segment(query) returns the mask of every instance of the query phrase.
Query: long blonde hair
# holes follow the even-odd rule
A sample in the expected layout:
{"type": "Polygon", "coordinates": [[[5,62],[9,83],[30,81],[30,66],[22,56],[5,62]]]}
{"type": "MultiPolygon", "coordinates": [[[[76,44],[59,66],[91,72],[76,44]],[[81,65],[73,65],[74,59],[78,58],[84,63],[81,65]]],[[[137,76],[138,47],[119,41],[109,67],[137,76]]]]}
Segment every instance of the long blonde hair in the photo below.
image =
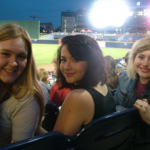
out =
{"type": "Polygon", "coordinates": [[[22,98],[26,95],[28,95],[28,98],[35,96],[40,108],[40,117],[38,125],[40,125],[41,121],[44,111],[44,99],[43,95],[42,90],[37,79],[37,69],[35,63],[34,57],[33,56],[31,40],[26,30],[19,26],[15,24],[7,24],[0,26],[0,42],[20,37],[24,40],[28,48],[27,64],[23,72],[22,73],[15,82],[9,85],[8,86],[8,93],[9,91],[11,95],[15,96],[18,100],[22,98]],[[19,96],[18,94],[19,92],[19,96]]]}

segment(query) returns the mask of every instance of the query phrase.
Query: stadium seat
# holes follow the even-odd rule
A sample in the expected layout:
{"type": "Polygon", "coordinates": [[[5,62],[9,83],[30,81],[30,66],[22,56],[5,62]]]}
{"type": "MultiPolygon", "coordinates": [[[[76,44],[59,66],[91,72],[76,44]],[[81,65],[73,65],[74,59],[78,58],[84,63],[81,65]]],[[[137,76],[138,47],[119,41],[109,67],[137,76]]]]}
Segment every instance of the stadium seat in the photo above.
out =
{"type": "Polygon", "coordinates": [[[116,91],[116,89],[112,89],[114,90],[111,90],[112,95],[114,96],[114,95],[116,91]]]}
{"type": "Polygon", "coordinates": [[[57,119],[59,113],[59,109],[58,108],[54,103],[50,102],[48,102],[45,106],[45,116],[44,114],[45,117],[42,123],[42,127],[49,132],[53,130],[55,123],[57,119]]]}
{"type": "Polygon", "coordinates": [[[76,150],[127,150],[132,137],[135,130],[134,130],[136,125],[138,124],[139,118],[138,112],[136,108],[132,108],[119,112],[113,113],[109,115],[104,116],[94,120],[83,128],[80,132],[80,133],[70,139],[70,148],[74,148],[76,150]]]}
{"type": "Polygon", "coordinates": [[[21,141],[11,144],[1,147],[0,146],[0,150],[65,150],[66,148],[66,136],[60,132],[56,131],[55,131],[48,133],[44,134],[31,138],[21,141]]]}

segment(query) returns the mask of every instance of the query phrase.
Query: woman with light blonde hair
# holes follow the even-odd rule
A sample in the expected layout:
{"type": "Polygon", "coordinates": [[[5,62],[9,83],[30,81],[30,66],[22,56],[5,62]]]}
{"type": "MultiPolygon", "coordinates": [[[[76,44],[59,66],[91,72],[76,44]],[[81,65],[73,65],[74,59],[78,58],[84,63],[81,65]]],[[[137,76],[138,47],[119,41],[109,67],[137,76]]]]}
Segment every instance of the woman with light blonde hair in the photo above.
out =
{"type": "Polygon", "coordinates": [[[12,143],[29,138],[33,136],[36,128],[39,130],[44,110],[44,100],[41,88],[37,79],[37,71],[33,55],[32,48],[31,40],[26,30],[19,26],[14,24],[8,24],[0,26],[0,92],[1,90],[0,97],[0,146],[6,145],[12,143]]]}
{"type": "Polygon", "coordinates": [[[125,108],[136,107],[138,110],[143,121],[144,122],[140,124],[145,124],[143,128],[150,125],[150,77],[150,38],[145,38],[135,42],[129,54],[128,64],[127,67],[127,71],[124,71],[120,77],[119,81],[119,85],[116,92],[114,96],[115,101],[117,110],[122,110],[125,108]]]}
{"type": "Polygon", "coordinates": [[[107,85],[110,90],[115,89],[117,88],[118,84],[119,78],[115,70],[116,63],[113,57],[109,56],[106,56],[104,57],[105,61],[106,74],[107,78],[107,85]]]}

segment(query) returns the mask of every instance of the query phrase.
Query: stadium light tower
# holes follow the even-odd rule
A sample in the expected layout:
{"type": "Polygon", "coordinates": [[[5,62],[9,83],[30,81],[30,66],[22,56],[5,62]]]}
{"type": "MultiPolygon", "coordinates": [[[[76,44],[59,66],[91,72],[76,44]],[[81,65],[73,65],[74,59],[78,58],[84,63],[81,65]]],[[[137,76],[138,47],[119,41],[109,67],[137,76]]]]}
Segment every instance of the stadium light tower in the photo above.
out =
{"type": "Polygon", "coordinates": [[[123,25],[128,14],[128,8],[125,3],[121,0],[105,0],[97,2],[94,6],[90,17],[92,22],[93,23],[95,27],[99,28],[103,28],[107,26],[114,26],[119,27],[123,25]]]}

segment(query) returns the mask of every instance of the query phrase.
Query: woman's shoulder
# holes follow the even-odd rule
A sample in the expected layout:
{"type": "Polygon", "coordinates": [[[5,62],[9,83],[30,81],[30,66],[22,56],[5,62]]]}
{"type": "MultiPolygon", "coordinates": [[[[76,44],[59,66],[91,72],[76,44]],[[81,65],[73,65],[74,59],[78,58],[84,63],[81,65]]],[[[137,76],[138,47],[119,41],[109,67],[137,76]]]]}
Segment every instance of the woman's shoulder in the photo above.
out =
{"type": "Polygon", "coordinates": [[[87,95],[88,95],[88,94],[87,90],[83,89],[75,89],[73,90],[68,94],[71,98],[72,96],[75,97],[83,97],[87,95]]]}
{"type": "Polygon", "coordinates": [[[91,95],[88,93],[89,92],[84,89],[75,89],[71,91],[67,96],[64,102],[67,103],[65,102],[70,103],[76,104],[74,103],[83,104],[88,102],[88,100],[92,99],[91,95]]]}

